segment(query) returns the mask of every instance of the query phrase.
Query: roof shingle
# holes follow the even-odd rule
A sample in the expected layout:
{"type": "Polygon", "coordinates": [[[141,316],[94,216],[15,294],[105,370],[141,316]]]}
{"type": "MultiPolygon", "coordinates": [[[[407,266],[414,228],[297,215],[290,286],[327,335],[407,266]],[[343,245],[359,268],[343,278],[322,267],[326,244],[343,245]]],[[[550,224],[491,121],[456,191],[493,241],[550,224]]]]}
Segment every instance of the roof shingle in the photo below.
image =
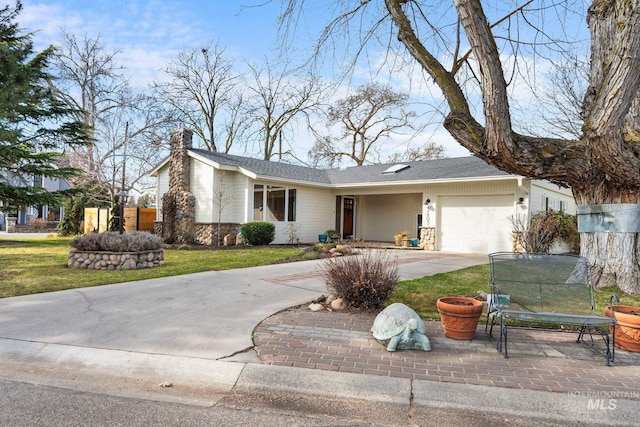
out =
{"type": "Polygon", "coordinates": [[[330,185],[362,184],[367,183],[394,183],[438,180],[508,176],[509,174],[489,165],[481,159],[472,156],[466,157],[439,159],[402,163],[410,167],[401,170],[397,173],[383,174],[392,164],[381,164],[329,169],[320,169],[227,154],[198,149],[190,149],[194,153],[220,164],[240,167],[249,171],[262,178],[271,178],[330,185]]]}

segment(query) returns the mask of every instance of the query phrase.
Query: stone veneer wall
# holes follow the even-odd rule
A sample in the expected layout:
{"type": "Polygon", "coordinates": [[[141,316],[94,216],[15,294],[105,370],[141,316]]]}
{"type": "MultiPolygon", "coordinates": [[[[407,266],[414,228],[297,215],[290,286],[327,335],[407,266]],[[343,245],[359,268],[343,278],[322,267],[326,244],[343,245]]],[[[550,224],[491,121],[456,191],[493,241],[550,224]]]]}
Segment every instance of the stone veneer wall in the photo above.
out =
{"type": "Polygon", "coordinates": [[[435,251],[436,247],[436,232],[435,227],[426,227],[424,226],[420,228],[420,237],[419,246],[424,248],[426,250],[431,251],[435,251]]]}
{"type": "MultiPolygon", "coordinates": [[[[217,244],[216,238],[218,237],[218,223],[194,223],[192,241],[199,244],[212,246],[217,244]]],[[[241,226],[239,223],[220,223],[220,235],[219,240],[221,245],[223,242],[223,238],[228,234],[236,235],[241,226]]],[[[162,236],[163,230],[163,221],[156,221],[154,224],[154,234],[162,236]]]]}
{"type": "Polygon", "coordinates": [[[68,268],[102,270],[131,270],[156,267],[164,264],[164,249],[140,252],[100,252],[78,251],[70,251],[68,255],[68,268]]]}
{"type": "Polygon", "coordinates": [[[512,235],[512,242],[513,240],[512,251],[515,252],[523,252],[524,250],[523,246],[522,233],[518,232],[513,232],[512,235]]]}
{"type": "Polygon", "coordinates": [[[182,243],[193,242],[195,234],[195,196],[190,192],[181,192],[176,192],[176,202],[174,229],[176,242],[182,243]]]}
{"type": "Polygon", "coordinates": [[[158,228],[154,227],[155,232],[160,231],[160,235],[164,238],[174,238],[176,242],[184,243],[194,241],[195,231],[195,196],[190,191],[190,159],[187,152],[192,146],[192,131],[185,129],[181,129],[171,134],[170,145],[169,186],[167,194],[163,196],[162,217],[165,223],[163,227],[158,228]],[[175,200],[175,205],[170,211],[164,205],[164,199],[168,194],[175,200]],[[170,219],[165,215],[171,215],[170,219]]]}
{"type": "Polygon", "coordinates": [[[228,234],[236,235],[241,226],[240,224],[234,223],[220,223],[220,236],[218,236],[218,223],[196,223],[195,228],[194,241],[204,245],[217,245],[218,243],[222,244],[224,236],[228,234]]]}
{"type": "Polygon", "coordinates": [[[189,191],[190,187],[190,159],[188,155],[188,151],[192,146],[192,131],[185,129],[181,129],[171,133],[170,142],[170,151],[169,180],[169,192],[174,192],[189,191]]]}

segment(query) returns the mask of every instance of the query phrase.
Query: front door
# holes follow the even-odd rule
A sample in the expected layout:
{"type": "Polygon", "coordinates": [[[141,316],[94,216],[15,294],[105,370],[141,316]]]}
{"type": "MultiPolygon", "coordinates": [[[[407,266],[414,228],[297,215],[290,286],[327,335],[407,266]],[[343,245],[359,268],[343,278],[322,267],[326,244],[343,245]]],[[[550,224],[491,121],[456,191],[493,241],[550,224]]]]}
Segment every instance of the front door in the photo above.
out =
{"type": "Polygon", "coordinates": [[[342,234],[343,238],[349,238],[353,237],[354,233],[354,198],[344,197],[343,200],[343,213],[342,234]]]}

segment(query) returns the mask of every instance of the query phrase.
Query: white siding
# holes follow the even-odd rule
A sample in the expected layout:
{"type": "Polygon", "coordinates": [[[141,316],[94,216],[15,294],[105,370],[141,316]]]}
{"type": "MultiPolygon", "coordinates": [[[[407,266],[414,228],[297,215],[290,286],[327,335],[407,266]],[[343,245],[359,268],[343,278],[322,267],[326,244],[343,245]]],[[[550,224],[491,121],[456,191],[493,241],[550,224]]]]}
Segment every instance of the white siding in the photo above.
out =
{"type": "Polygon", "coordinates": [[[252,180],[241,174],[233,172],[226,172],[224,176],[224,181],[233,198],[224,210],[223,213],[223,222],[242,223],[247,221],[248,187],[252,180]]]}
{"type": "Polygon", "coordinates": [[[162,202],[164,194],[169,191],[169,163],[162,168],[158,172],[156,177],[157,181],[156,198],[156,220],[161,221],[162,219],[162,202]]]}
{"type": "Polygon", "coordinates": [[[570,189],[560,187],[554,184],[549,183],[545,181],[536,180],[531,182],[531,189],[529,197],[529,211],[533,214],[541,211],[545,212],[548,202],[548,209],[558,211],[562,208],[567,214],[576,215],[576,204],[570,189]]]}
{"type": "Polygon", "coordinates": [[[301,241],[310,243],[318,241],[318,234],[321,234],[330,229],[335,229],[335,218],[336,214],[335,207],[335,197],[330,189],[315,188],[311,187],[299,186],[297,189],[298,196],[297,205],[297,222],[300,226],[301,241]]]}
{"type": "Polygon", "coordinates": [[[214,211],[212,192],[214,185],[214,170],[211,166],[192,158],[190,168],[190,191],[195,197],[195,223],[208,223],[217,222],[217,211],[214,211]]]}
{"type": "MultiPolygon", "coordinates": [[[[318,234],[324,233],[326,230],[335,228],[335,197],[329,189],[321,189],[305,186],[290,186],[296,189],[296,203],[297,207],[295,224],[299,226],[298,235],[301,243],[312,243],[318,241],[318,234]]],[[[274,223],[276,227],[276,238],[273,243],[278,244],[288,244],[287,221],[279,221],[274,223]]],[[[250,206],[253,207],[253,199],[250,206]]]]}
{"type": "Polygon", "coordinates": [[[422,212],[422,193],[418,194],[395,194],[360,196],[357,205],[356,237],[368,240],[390,242],[394,240],[394,235],[404,231],[408,232],[410,238],[417,238],[417,214],[422,212]]]}
{"type": "Polygon", "coordinates": [[[211,200],[212,212],[212,216],[209,222],[218,223],[219,211],[216,192],[218,191],[219,186],[223,186],[225,192],[230,198],[222,209],[220,217],[221,222],[226,223],[239,223],[243,222],[243,190],[242,183],[246,181],[243,176],[236,172],[215,170],[214,180],[208,196],[211,200]]]}

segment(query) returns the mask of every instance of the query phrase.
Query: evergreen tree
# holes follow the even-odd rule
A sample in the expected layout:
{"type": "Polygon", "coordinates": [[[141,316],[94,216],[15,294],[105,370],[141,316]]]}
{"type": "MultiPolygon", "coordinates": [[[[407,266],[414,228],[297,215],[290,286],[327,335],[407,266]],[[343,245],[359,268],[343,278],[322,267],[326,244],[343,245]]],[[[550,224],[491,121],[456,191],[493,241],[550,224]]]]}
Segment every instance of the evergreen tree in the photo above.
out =
{"type": "Polygon", "coordinates": [[[60,205],[61,199],[71,191],[48,191],[39,184],[39,177],[64,178],[77,174],[76,169],[64,166],[64,148],[71,145],[87,144],[91,142],[85,125],[73,119],[74,112],[57,97],[52,87],[52,77],[47,70],[49,63],[53,59],[54,47],[50,47],[39,53],[33,52],[32,33],[24,33],[15,21],[23,5],[18,1],[15,7],[6,6],[0,10],[0,193],[1,209],[8,210],[23,205],[60,205]]]}

